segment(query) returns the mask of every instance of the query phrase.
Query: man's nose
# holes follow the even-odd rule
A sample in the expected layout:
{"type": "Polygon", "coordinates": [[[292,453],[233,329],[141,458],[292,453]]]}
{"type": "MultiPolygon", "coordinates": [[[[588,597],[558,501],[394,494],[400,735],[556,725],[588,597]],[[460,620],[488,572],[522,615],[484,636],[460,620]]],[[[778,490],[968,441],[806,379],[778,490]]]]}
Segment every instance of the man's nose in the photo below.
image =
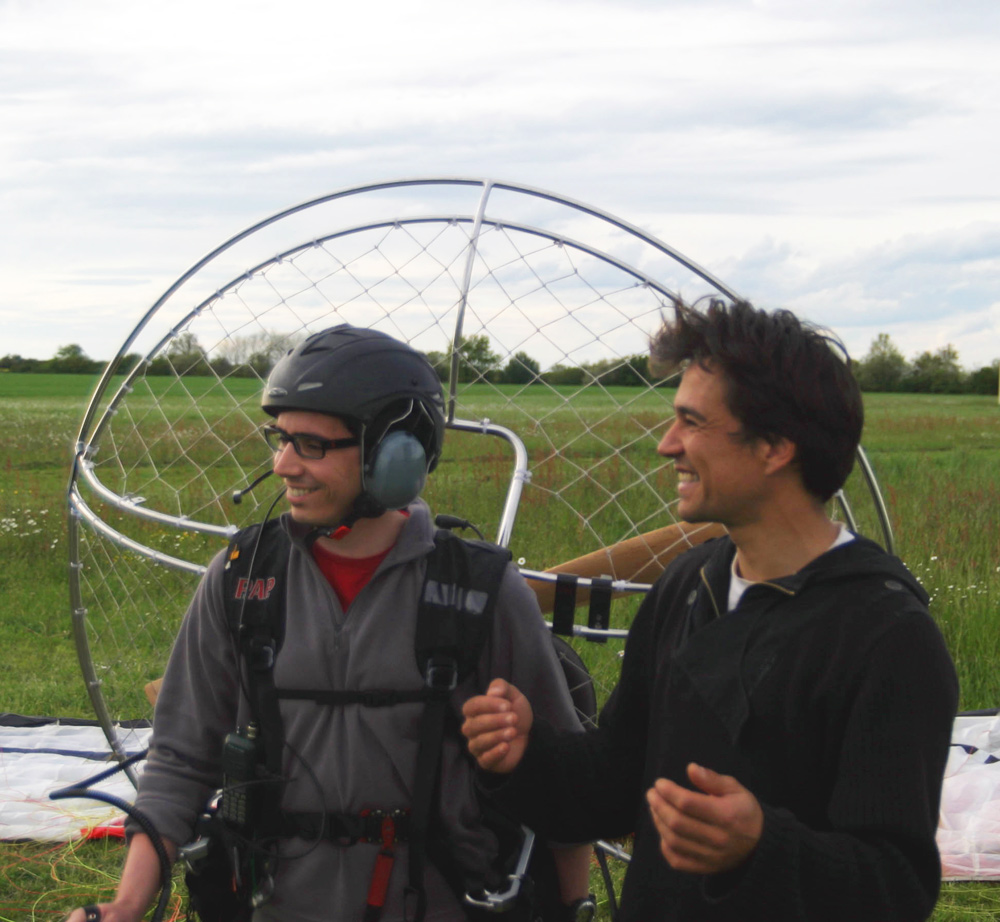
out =
{"type": "Polygon", "coordinates": [[[676,432],[677,425],[675,421],[664,433],[657,447],[657,453],[664,457],[670,458],[675,457],[681,453],[680,441],[677,437],[676,432]]]}
{"type": "Polygon", "coordinates": [[[299,459],[292,442],[289,442],[274,452],[274,462],[273,467],[274,471],[277,475],[281,476],[294,470],[299,466],[299,459]]]}

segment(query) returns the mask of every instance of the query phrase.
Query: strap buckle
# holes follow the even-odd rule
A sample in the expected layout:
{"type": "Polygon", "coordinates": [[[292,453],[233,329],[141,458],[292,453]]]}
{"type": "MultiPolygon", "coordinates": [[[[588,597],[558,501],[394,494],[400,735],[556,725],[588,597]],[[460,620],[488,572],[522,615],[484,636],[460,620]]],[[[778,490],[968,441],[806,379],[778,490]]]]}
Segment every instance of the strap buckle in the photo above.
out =
{"type": "Polygon", "coordinates": [[[458,671],[457,662],[454,657],[440,656],[433,656],[428,661],[425,676],[425,683],[427,687],[436,692],[445,692],[454,690],[457,686],[458,680],[458,671]]]}
{"type": "Polygon", "coordinates": [[[247,645],[247,658],[252,669],[256,672],[267,672],[273,669],[276,657],[276,651],[273,642],[252,637],[247,645]]]}
{"type": "Polygon", "coordinates": [[[408,837],[410,811],[405,809],[399,809],[388,811],[377,809],[365,809],[360,814],[363,830],[355,841],[370,843],[379,843],[385,848],[392,849],[397,842],[406,842],[408,837]]]}

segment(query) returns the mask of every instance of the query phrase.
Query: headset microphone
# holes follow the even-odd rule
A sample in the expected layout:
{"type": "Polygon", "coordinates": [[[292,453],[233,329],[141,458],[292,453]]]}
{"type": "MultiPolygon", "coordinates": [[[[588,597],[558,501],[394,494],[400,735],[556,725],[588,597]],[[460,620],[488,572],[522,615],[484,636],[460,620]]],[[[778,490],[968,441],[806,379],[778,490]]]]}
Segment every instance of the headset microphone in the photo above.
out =
{"type": "Polygon", "coordinates": [[[234,504],[240,504],[244,495],[250,492],[264,480],[273,474],[274,470],[268,470],[254,480],[248,485],[242,489],[233,492],[231,499],[234,504]]]}

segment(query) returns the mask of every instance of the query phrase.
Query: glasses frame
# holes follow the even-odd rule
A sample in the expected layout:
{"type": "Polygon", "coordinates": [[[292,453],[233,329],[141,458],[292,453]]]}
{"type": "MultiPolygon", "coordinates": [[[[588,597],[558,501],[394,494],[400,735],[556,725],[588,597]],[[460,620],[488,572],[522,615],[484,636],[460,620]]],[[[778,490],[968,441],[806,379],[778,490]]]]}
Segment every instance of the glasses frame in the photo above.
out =
{"type": "Polygon", "coordinates": [[[276,454],[280,453],[290,443],[299,457],[306,460],[322,460],[328,451],[356,447],[361,444],[360,439],[356,437],[349,437],[334,439],[326,439],[309,433],[289,433],[274,424],[268,424],[261,427],[261,432],[269,448],[276,454]],[[303,450],[303,445],[305,441],[318,445],[319,453],[303,450]]]}

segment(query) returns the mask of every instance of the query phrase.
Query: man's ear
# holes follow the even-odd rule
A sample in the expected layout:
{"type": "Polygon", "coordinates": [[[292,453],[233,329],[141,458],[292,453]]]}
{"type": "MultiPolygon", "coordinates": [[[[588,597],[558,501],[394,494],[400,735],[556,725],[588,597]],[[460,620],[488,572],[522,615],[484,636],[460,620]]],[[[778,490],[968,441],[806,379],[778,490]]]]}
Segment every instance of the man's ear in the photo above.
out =
{"type": "Polygon", "coordinates": [[[761,458],[765,465],[765,473],[770,475],[778,472],[793,465],[797,455],[797,446],[787,438],[779,437],[772,441],[760,438],[758,450],[761,458]]]}

